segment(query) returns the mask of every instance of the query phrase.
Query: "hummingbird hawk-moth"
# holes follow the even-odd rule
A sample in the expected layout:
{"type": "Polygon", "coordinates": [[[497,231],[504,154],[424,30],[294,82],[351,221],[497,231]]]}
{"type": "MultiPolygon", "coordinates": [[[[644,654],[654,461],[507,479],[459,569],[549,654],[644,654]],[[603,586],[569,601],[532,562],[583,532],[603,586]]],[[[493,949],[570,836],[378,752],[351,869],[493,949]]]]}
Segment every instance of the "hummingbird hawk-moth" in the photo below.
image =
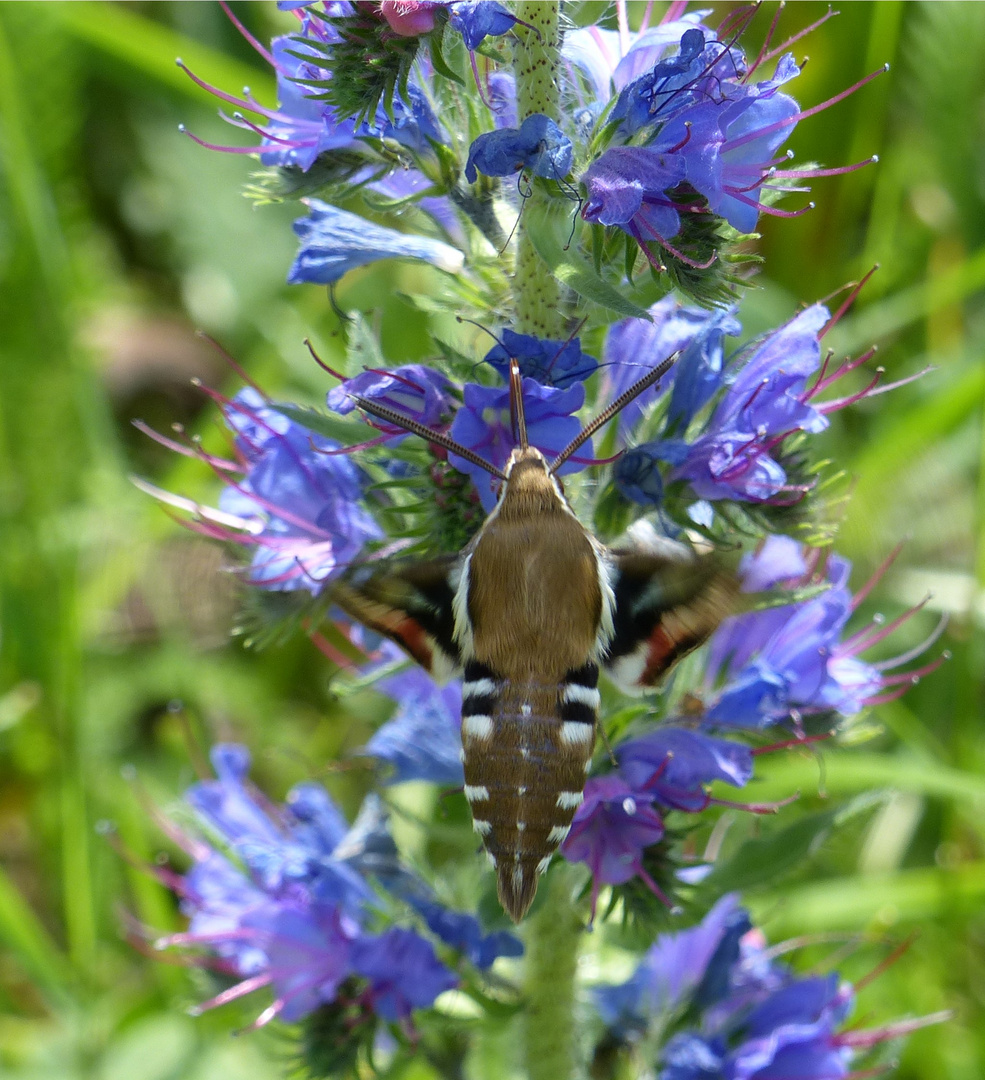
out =
{"type": "Polygon", "coordinates": [[[716,558],[644,547],[606,548],[575,516],[556,473],[561,464],[608,420],[668,371],[674,356],[643,377],[590,423],[551,463],[527,441],[519,368],[514,360],[510,367],[511,405],[519,444],[501,470],[450,439],[395,411],[359,397],[356,404],[368,414],[416,434],[478,464],[502,481],[498,502],[470,543],[459,554],[422,562],[387,562],[357,567],[333,587],[333,599],[352,617],[394,641],[437,678],[462,674],[462,737],[465,790],[475,826],[496,870],[499,899],[514,921],[520,921],[533,901],[539,878],[564,838],[580,803],[594,748],[600,701],[598,678],[602,667],[621,685],[641,688],[652,685],[682,656],[702,643],[728,613],[738,586],[716,558]]]}

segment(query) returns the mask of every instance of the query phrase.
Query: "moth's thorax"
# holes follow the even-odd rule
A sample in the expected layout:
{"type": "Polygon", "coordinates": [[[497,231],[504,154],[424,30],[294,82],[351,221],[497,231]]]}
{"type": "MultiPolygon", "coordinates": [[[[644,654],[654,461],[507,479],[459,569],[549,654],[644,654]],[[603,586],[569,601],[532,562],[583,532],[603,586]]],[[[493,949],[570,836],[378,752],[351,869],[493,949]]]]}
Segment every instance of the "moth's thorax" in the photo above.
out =
{"type": "Polygon", "coordinates": [[[475,540],[469,564],[467,605],[475,659],[487,664],[503,678],[522,681],[528,679],[556,685],[568,670],[582,666],[596,647],[603,605],[600,562],[595,544],[569,508],[541,453],[532,448],[514,451],[506,470],[508,478],[499,504],[475,540]]]}

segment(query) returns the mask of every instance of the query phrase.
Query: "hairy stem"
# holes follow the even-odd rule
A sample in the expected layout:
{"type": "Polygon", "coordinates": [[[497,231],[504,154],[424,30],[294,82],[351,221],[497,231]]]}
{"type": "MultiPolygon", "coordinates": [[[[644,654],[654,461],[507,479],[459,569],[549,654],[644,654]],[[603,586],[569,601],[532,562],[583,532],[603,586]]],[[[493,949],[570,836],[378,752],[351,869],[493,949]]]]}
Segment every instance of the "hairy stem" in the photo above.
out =
{"type": "Polygon", "coordinates": [[[526,940],[526,1022],[524,1050],[527,1080],[570,1080],[575,1074],[577,1040],[574,1021],[575,981],[582,925],[572,899],[572,867],[558,862],[540,886],[548,895],[528,922],[526,940]]]}
{"type": "MultiPolygon", "coordinates": [[[[559,3],[554,0],[522,0],[514,6],[517,17],[529,26],[516,23],[515,32],[517,40],[514,56],[518,117],[520,123],[530,114],[541,113],[556,121],[559,116],[560,96],[558,74],[560,54],[559,3]]],[[[516,265],[513,286],[517,332],[561,339],[564,335],[564,321],[560,308],[561,291],[557,281],[533,248],[521,217],[518,228],[516,265]]],[[[534,183],[528,206],[545,197],[534,183]]]]}

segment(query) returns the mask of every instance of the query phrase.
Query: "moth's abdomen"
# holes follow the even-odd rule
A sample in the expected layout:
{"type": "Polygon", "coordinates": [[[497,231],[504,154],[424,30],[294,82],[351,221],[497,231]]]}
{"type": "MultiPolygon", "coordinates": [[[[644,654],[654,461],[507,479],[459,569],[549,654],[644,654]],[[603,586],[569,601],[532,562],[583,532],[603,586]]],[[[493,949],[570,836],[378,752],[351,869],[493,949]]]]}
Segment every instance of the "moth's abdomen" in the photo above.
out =
{"type": "Polygon", "coordinates": [[[500,901],[515,921],[521,920],[534,898],[538,879],[568,831],[573,816],[583,797],[586,769],[592,755],[599,701],[597,687],[598,669],[593,663],[568,673],[561,684],[526,680],[520,682],[501,679],[484,664],[467,663],[463,688],[463,756],[467,796],[476,828],[496,868],[500,901]]]}

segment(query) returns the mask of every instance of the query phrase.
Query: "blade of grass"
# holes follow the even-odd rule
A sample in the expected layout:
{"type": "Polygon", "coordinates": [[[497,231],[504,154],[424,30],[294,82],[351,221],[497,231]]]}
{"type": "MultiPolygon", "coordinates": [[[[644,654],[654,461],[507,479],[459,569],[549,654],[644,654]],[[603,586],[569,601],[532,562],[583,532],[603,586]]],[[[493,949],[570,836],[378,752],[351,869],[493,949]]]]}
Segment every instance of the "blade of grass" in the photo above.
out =
{"type": "Polygon", "coordinates": [[[272,74],[263,67],[248,65],[225,55],[117,4],[86,2],[48,4],[40,3],[35,6],[48,17],[59,20],[68,31],[81,40],[152,78],[199,101],[207,95],[173,62],[178,56],[199,76],[234,93],[249,84],[260,99],[272,104],[275,95],[272,74]]]}
{"type": "Polygon", "coordinates": [[[62,1005],[68,1002],[67,988],[73,980],[71,968],[66,958],[4,871],[0,866],[0,938],[15,959],[34,980],[53,1004],[62,1005]]]}

